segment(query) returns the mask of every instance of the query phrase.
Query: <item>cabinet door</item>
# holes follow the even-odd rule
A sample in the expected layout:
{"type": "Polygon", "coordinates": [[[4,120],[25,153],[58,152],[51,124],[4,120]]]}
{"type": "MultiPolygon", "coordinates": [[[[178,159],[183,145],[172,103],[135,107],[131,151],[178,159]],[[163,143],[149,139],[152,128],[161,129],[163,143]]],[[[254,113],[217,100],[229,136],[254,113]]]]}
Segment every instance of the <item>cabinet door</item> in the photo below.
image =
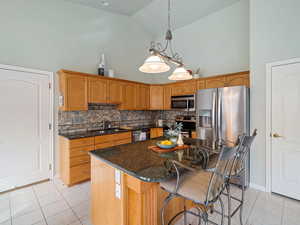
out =
{"type": "Polygon", "coordinates": [[[155,110],[162,110],[164,107],[164,90],[163,86],[151,86],[150,89],[150,109],[155,110]]]}
{"type": "Polygon", "coordinates": [[[249,74],[240,74],[242,75],[237,75],[227,76],[226,79],[226,86],[241,86],[246,85],[244,86],[249,86],[249,74]]]}
{"type": "Polygon", "coordinates": [[[225,77],[217,77],[215,78],[207,79],[205,82],[205,86],[207,89],[212,88],[218,88],[225,87],[226,85],[226,81],[225,77]]]}
{"type": "Polygon", "coordinates": [[[164,109],[167,110],[171,109],[171,101],[172,91],[171,86],[165,86],[164,89],[164,109]]]}
{"type": "Polygon", "coordinates": [[[108,101],[109,103],[120,104],[122,103],[122,99],[123,95],[122,92],[122,85],[120,81],[118,81],[110,80],[109,83],[108,101]]]}
{"type": "Polygon", "coordinates": [[[125,83],[124,85],[124,89],[123,104],[122,109],[127,110],[135,110],[136,108],[136,92],[137,88],[135,84],[129,83],[125,83]]]}
{"type": "Polygon", "coordinates": [[[138,85],[136,97],[136,109],[143,110],[145,110],[149,108],[149,99],[150,93],[149,86],[145,85],[138,85]]]}
{"type": "Polygon", "coordinates": [[[205,80],[198,80],[197,83],[197,90],[205,89],[205,80]]]}
{"type": "Polygon", "coordinates": [[[61,91],[64,97],[64,101],[63,106],[60,108],[65,111],[77,111],[86,110],[88,109],[87,96],[87,80],[85,76],[73,75],[67,74],[63,74],[60,80],[61,91]]]}
{"type": "Polygon", "coordinates": [[[172,94],[173,96],[186,95],[190,95],[195,93],[196,91],[196,81],[187,81],[187,82],[175,84],[172,85],[172,94]]]}
{"type": "Polygon", "coordinates": [[[88,78],[88,88],[89,92],[88,101],[90,103],[107,103],[107,98],[108,82],[107,80],[99,78],[88,78]]]}

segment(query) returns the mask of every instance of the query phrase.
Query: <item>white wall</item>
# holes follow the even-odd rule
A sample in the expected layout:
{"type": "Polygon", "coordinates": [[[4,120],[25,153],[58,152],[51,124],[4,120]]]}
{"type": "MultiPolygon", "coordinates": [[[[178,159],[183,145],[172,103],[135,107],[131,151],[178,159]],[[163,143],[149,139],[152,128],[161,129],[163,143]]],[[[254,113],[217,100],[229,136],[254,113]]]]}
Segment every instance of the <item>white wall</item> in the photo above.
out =
{"type": "Polygon", "coordinates": [[[266,126],[265,128],[266,113],[265,109],[266,99],[265,91],[266,85],[266,69],[265,67],[267,63],[288,59],[296,57],[300,57],[300,31],[299,27],[300,15],[299,11],[300,7],[300,0],[250,0],[250,45],[251,53],[250,59],[251,81],[252,85],[251,108],[252,121],[251,122],[252,128],[258,128],[259,134],[255,142],[251,158],[251,182],[257,185],[265,186],[265,173],[266,169],[265,160],[265,149],[266,145],[265,138],[266,126]]]}
{"type": "Polygon", "coordinates": [[[0,43],[0,63],[5,64],[10,64],[55,72],[62,68],[79,71],[92,73],[96,73],[100,58],[101,53],[106,53],[107,57],[108,66],[114,69],[117,76],[129,79],[148,82],[151,82],[151,77],[139,72],[138,67],[143,61],[147,53],[147,47],[150,41],[149,35],[130,17],[115,14],[71,3],[61,0],[42,1],[36,0],[10,0],[1,2],[0,13],[1,28],[0,43]]]}
{"type": "MultiPolygon", "coordinates": [[[[206,76],[234,72],[249,70],[249,0],[243,0],[228,7],[207,16],[191,24],[179,29],[175,30],[174,35],[174,47],[184,58],[184,62],[188,68],[195,70],[200,66],[202,75],[206,76]]],[[[167,77],[169,76],[171,72],[159,75],[153,75],[155,83],[169,82],[167,77]]],[[[162,37],[157,40],[162,40],[162,37]]]]}

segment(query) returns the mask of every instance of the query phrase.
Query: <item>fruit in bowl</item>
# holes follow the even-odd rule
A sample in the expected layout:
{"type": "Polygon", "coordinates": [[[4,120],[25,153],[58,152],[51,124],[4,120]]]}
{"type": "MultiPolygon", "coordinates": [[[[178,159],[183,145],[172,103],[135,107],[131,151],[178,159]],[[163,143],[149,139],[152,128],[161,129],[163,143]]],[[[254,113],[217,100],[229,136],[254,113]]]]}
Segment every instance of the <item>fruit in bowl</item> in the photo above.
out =
{"type": "Polygon", "coordinates": [[[167,140],[163,140],[165,141],[161,141],[156,143],[158,147],[165,149],[169,149],[173,148],[178,144],[171,142],[173,141],[167,140]]]}

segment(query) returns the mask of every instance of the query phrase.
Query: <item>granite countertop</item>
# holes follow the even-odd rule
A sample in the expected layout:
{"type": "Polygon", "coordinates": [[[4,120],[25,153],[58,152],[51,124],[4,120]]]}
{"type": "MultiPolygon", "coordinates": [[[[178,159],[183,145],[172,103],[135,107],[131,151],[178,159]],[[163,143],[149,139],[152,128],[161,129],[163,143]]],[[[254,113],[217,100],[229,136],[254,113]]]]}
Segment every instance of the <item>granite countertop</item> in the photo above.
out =
{"type": "Polygon", "coordinates": [[[111,134],[115,134],[125,132],[135,131],[138,130],[156,128],[166,128],[164,127],[159,127],[155,125],[146,125],[144,126],[140,126],[126,129],[116,128],[108,129],[104,130],[86,131],[74,132],[70,132],[60,133],[59,135],[66,138],[70,140],[83,138],[99,136],[111,134]]]}
{"type": "MultiPolygon", "coordinates": [[[[192,149],[183,150],[184,154],[181,160],[179,160],[179,154],[175,152],[160,154],[152,151],[148,149],[148,145],[149,146],[155,145],[157,141],[164,139],[162,138],[155,139],[129,144],[117,146],[105,149],[97,150],[90,152],[90,155],[99,159],[100,160],[105,162],[111,166],[124,172],[141,180],[145,182],[160,182],[168,179],[175,176],[174,171],[172,172],[170,169],[170,159],[177,160],[187,166],[202,169],[203,163],[203,157],[199,150],[191,148],[192,149]]],[[[189,145],[201,145],[201,143],[194,139],[185,139],[184,142],[189,145]]]]}

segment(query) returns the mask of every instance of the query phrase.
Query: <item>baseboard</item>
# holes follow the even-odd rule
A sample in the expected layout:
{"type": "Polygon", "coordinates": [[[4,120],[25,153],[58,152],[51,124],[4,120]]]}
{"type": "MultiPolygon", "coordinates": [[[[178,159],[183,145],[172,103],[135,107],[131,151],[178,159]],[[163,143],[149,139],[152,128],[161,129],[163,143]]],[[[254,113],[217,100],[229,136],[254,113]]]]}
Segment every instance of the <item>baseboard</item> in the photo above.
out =
{"type": "Polygon", "coordinates": [[[263,186],[252,183],[250,183],[250,188],[251,188],[261,191],[266,192],[266,188],[263,186]]]}

